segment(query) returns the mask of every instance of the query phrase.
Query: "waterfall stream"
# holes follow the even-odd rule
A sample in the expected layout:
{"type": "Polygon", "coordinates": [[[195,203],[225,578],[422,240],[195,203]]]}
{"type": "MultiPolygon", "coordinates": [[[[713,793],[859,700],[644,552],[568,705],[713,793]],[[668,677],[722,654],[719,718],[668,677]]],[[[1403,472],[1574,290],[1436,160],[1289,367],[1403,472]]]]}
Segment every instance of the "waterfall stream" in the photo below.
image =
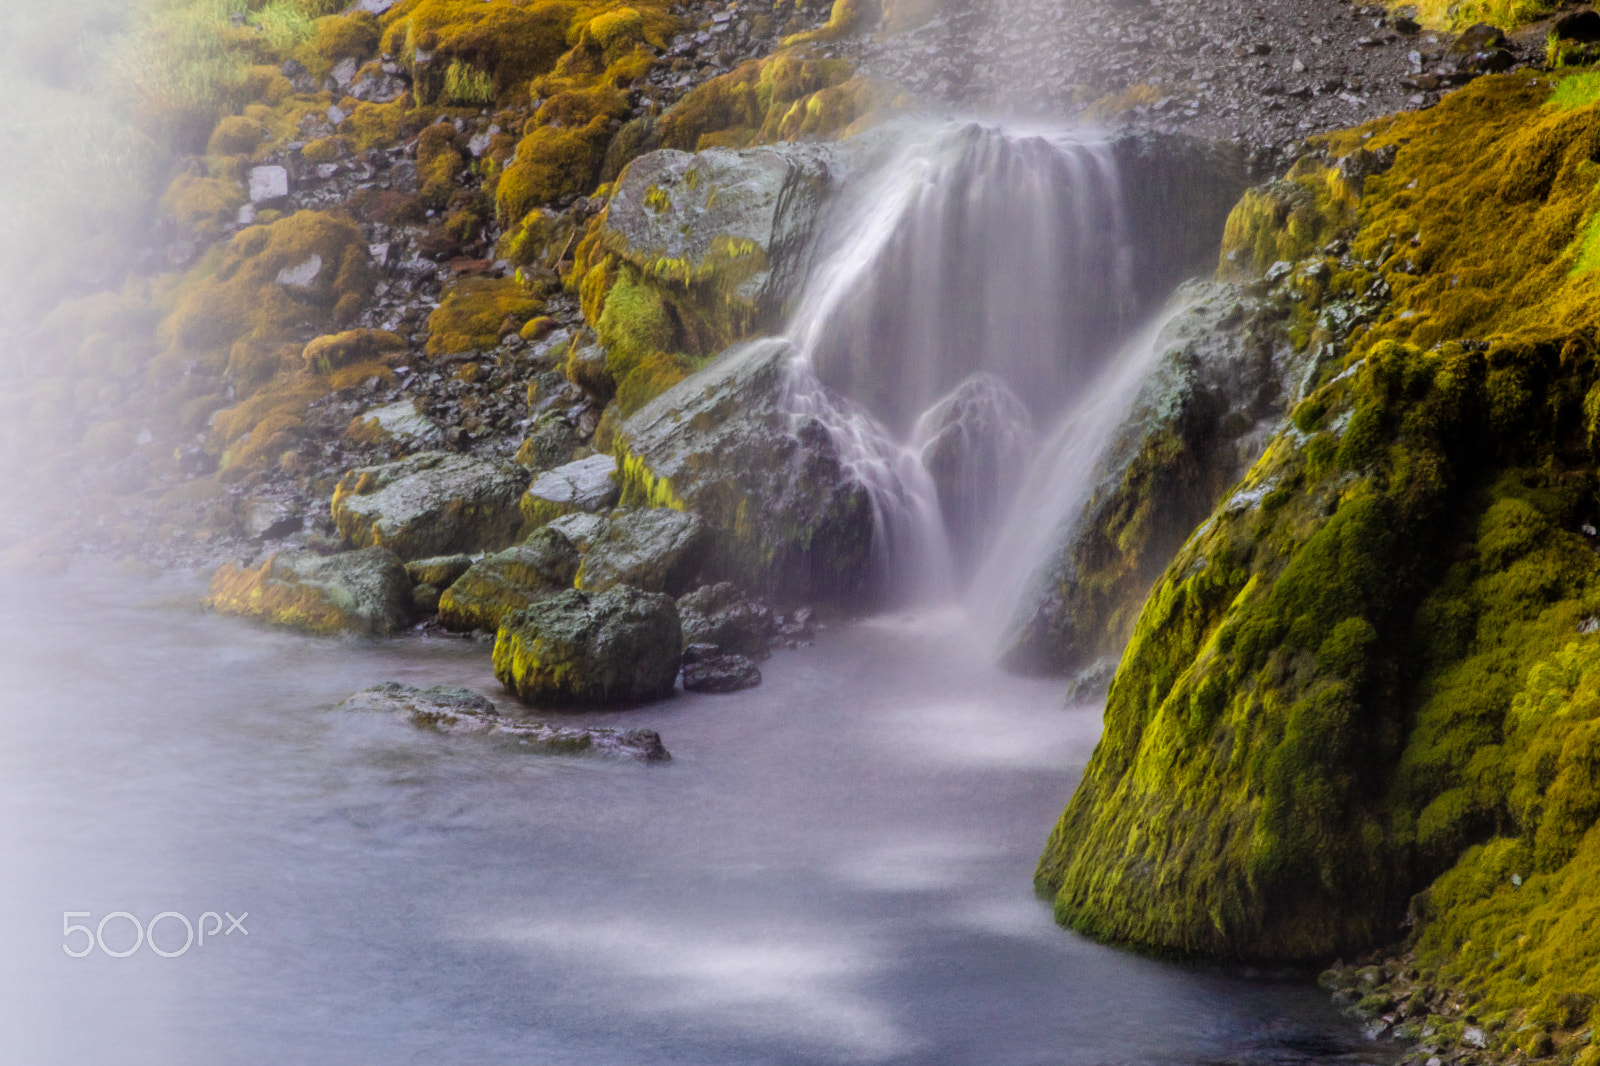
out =
{"type": "Polygon", "coordinates": [[[851,186],[830,221],[829,233],[784,337],[763,343],[791,346],[792,409],[797,418],[815,418],[830,430],[843,459],[870,490],[875,507],[874,579],[888,602],[925,602],[965,596],[994,637],[1092,488],[1095,466],[1155,359],[1155,342],[1165,315],[1139,329],[1152,294],[1139,292],[1133,280],[1133,246],[1116,159],[1104,134],[1082,127],[1048,130],[952,123],[909,127],[883,162],[851,186]]]}

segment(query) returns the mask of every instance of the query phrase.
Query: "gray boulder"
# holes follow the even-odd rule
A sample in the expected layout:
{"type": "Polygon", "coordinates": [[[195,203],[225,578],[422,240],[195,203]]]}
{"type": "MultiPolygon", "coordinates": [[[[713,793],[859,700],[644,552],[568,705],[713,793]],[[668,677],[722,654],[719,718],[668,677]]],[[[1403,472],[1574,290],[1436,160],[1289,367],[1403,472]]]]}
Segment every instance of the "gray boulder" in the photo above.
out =
{"type": "Polygon", "coordinates": [[[276,553],[258,567],[247,568],[230,563],[219,568],[212,577],[207,603],[212,609],[319,634],[346,632],[370,635],[388,635],[406,627],[410,620],[411,583],[399,558],[385,548],[372,548],[326,556],[310,552],[288,551],[276,553]]]}
{"type": "Polygon", "coordinates": [[[699,564],[697,550],[703,540],[703,524],[695,515],[668,508],[648,508],[626,512],[612,519],[603,535],[594,541],[577,575],[576,586],[585,592],[602,592],[616,585],[625,584],[649,591],[680,593],[699,564]]]}
{"type": "Polygon", "coordinates": [[[873,511],[867,489],[844,469],[832,437],[819,421],[789,414],[786,368],[790,349],[778,340],[736,346],[641,409],[618,429],[614,447],[621,461],[622,503],[645,507],[669,506],[697,513],[707,526],[706,567],[712,578],[730,580],[759,593],[794,599],[849,598],[863,586],[873,533],[873,511]]]}
{"type": "Polygon", "coordinates": [[[495,631],[506,614],[571,588],[580,563],[580,556],[569,540],[558,531],[547,527],[537,531],[525,542],[479,560],[443,591],[438,604],[439,620],[448,628],[464,631],[478,630],[495,631]]]}
{"type": "Polygon", "coordinates": [[[666,265],[683,281],[715,280],[731,302],[753,310],[778,311],[804,274],[818,218],[854,150],[850,146],[834,144],[783,144],[742,150],[712,149],[695,153],[664,149],[635,158],[620,175],[606,213],[601,238],[607,248],[652,275],[666,265]]]}
{"type": "Polygon", "coordinates": [[[763,605],[752,602],[731,581],[701,587],[681,597],[677,602],[686,646],[708,645],[723,653],[740,655],[755,659],[764,659],[770,654],[768,643],[772,625],[770,614],[763,605]]]}
{"type": "Polygon", "coordinates": [[[590,513],[608,510],[618,501],[619,489],[615,476],[617,468],[616,459],[609,455],[600,454],[563,465],[539,475],[523,496],[521,502],[521,512],[528,527],[542,526],[564,515],[577,512],[590,513]]]}
{"type": "Polygon", "coordinates": [[[340,704],[339,709],[394,714],[405,718],[416,726],[449,735],[483,735],[513,742],[525,750],[543,754],[574,754],[591,753],[650,761],[665,760],[671,758],[655,730],[569,727],[557,727],[547,723],[502,717],[493,701],[471,690],[442,686],[419,689],[389,681],[355,693],[340,704]]]}
{"type": "Polygon", "coordinates": [[[674,692],[682,651],[680,622],[671,597],[619,585],[594,596],[571,589],[504,617],[498,633],[493,656],[496,677],[523,701],[541,705],[625,704],[663,698],[674,692]]]}
{"type": "Polygon", "coordinates": [[[549,413],[540,419],[517,453],[515,459],[518,464],[534,471],[541,472],[562,466],[572,461],[573,455],[582,442],[581,436],[563,414],[549,413]]]}
{"type": "Polygon", "coordinates": [[[610,519],[603,515],[578,512],[567,515],[548,523],[547,528],[557,531],[566,537],[580,553],[585,554],[600,540],[605,536],[610,524],[610,519]]]}
{"type": "Polygon", "coordinates": [[[347,542],[357,547],[382,546],[407,559],[499,549],[512,543],[521,521],[517,503],[527,483],[527,474],[513,463],[445,452],[423,452],[395,462],[350,471],[337,483],[332,500],[333,519],[347,542]]]}

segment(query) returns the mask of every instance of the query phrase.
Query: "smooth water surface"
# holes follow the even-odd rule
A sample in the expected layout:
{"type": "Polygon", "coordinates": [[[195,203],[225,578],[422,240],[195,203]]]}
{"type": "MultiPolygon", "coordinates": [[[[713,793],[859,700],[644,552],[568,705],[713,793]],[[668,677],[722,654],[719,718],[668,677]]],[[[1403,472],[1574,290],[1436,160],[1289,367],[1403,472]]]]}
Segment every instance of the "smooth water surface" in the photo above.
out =
{"type": "MultiPolygon", "coordinates": [[[[1029,886],[1034,860],[1100,730],[1096,706],[1062,707],[1059,683],[1006,676],[984,664],[955,616],[891,617],[834,627],[809,648],[777,653],[760,688],[734,696],[691,696],[594,720],[659,729],[675,759],[664,765],[522,754],[473,737],[444,738],[383,717],[333,709],[351,691],[382,680],[471,685],[500,700],[483,645],[413,637],[386,643],[311,639],[173,607],[142,606],[169,585],[79,574],[12,587],[0,611],[0,1025],[7,1062],[30,1064],[320,1064],[957,1063],[966,1064],[1369,1061],[1374,1053],[1313,987],[1249,982],[1111,951],[1058,929],[1029,886]],[[248,912],[245,928],[179,956],[66,957],[62,911],[129,912],[146,922],[158,913],[248,912]]],[[[104,929],[112,951],[132,944],[132,927],[119,917],[104,929]]],[[[183,927],[171,918],[156,930],[163,951],[182,946],[183,927]]]]}

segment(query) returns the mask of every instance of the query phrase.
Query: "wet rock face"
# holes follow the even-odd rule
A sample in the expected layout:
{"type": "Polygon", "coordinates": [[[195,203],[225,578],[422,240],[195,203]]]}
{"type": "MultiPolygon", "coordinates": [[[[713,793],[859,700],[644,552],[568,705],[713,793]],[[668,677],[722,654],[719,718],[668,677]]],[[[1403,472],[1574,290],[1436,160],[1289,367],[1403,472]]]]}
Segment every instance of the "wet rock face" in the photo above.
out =
{"type": "Polygon", "coordinates": [[[391,714],[403,717],[421,728],[449,735],[480,735],[513,742],[524,750],[541,754],[594,754],[651,761],[671,759],[655,730],[559,727],[547,723],[503,717],[492,700],[469,690],[444,685],[420,689],[389,681],[355,693],[340,703],[340,709],[391,714]]]}
{"type": "Polygon", "coordinates": [[[525,542],[477,561],[444,590],[437,605],[441,622],[448,628],[464,631],[481,630],[496,631],[505,615],[570,589],[580,562],[579,552],[563,534],[548,527],[537,531],[525,542]]]}
{"type": "Polygon", "coordinates": [[[492,550],[510,544],[520,524],[518,502],[528,475],[512,463],[441,452],[428,452],[393,463],[353,470],[340,480],[333,495],[332,512],[340,533],[354,546],[383,546],[408,559],[462,552],[492,550]]]}
{"type": "Polygon", "coordinates": [[[1195,302],[1165,328],[1158,342],[1165,350],[1099,466],[1099,489],[1082,512],[1060,531],[1060,547],[1041,573],[1036,598],[1021,608],[1005,646],[1003,661],[1011,668],[1031,673],[1068,673],[1119,653],[1132,629],[1139,606],[1181,544],[1261,453],[1303,387],[1315,355],[1296,355],[1272,306],[1231,284],[1195,283],[1183,294],[1195,302]]]}
{"type": "Polygon", "coordinates": [[[638,267],[686,279],[719,278],[734,298],[753,307],[776,311],[799,279],[820,211],[835,183],[835,172],[848,151],[836,145],[787,144],[742,150],[710,149],[695,154],[663,148],[634,160],[622,174],[608,208],[602,238],[610,248],[638,267]]]}
{"type": "Polygon", "coordinates": [[[587,592],[602,592],[616,585],[624,584],[654,592],[680,593],[698,568],[704,528],[698,516],[669,508],[646,508],[625,513],[611,520],[604,534],[594,541],[577,576],[577,588],[587,592]]]}
{"type": "Polygon", "coordinates": [[[749,600],[731,581],[701,587],[680,597],[677,603],[686,647],[704,645],[723,653],[740,655],[759,660],[770,655],[768,644],[772,628],[771,614],[764,605],[749,600]]]}
{"type": "Polygon", "coordinates": [[[622,460],[623,504],[675,507],[695,512],[707,526],[706,569],[711,578],[731,580],[757,592],[795,599],[848,599],[859,593],[864,581],[874,525],[867,490],[842,468],[831,437],[821,425],[809,419],[796,424],[788,414],[785,369],[790,349],[778,342],[760,342],[734,348],[639,411],[619,428],[615,447],[622,460]]]}
{"type": "Polygon", "coordinates": [[[975,375],[919,418],[913,436],[923,464],[936,484],[945,527],[950,535],[953,550],[966,560],[978,555],[987,537],[988,527],[1026,471],[1032,457],[1034,442],[1028,410],[1002,382],[989,375],[975,375]]]}
{"type": "Polygon", "coordinates": [[[256,568],[243,568],[231,563],[219,568],[212,578],[208,605],[218,612],[243,616],[319,634],[346,632],[386,636],[406,627],[410,616],[411,582],[400,559],[388,549],[375,547],[326,557],[309,552],[279,552],[256,568]]]}
{"type": "Polygon", "coordinates": [[[1245,161],[1235,145],[1177,133],[1143,131],[1124,134],[1113,141],[1111,148],[1121,174],[1125,215],[1132,243],[1131,280],[1135,291],[1145,298],[1163,299],[1175,285],[1212,267],[1227,219],[1247,184],[1245,161]]]}
{"type": "Polygon", "coordinates": [[[607,510],[617,502],[619,491],[614,475],[617,469],[616,460],[611,456],[602,454],[569,463],[541,474],[528,489],[521,501],[521,512],[528,526],[539,526],[565,515],[578,512],[591,513],[607,510]]]}
{"type": "Polygon", "coordinates": [[[571,589],[505,617],[500,627],[494,647],[495,676],[523,701],[537,705],[609,705],[633,703],[665,698],[674,692],[682,651],[680,622],[672,598],[622,585],[593,596],[571,589]]]}

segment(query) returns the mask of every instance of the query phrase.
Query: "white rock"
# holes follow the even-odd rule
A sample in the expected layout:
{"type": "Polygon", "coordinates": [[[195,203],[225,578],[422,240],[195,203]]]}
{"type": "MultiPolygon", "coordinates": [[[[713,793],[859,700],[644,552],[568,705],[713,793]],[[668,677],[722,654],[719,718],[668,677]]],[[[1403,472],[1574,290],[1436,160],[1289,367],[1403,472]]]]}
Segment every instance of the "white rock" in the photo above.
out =
{"type": "Polygon", "coordinates": [[[282,269],[276,278],[277,284],[293,287],[308,287],[313,283],[324,265],[320,255],[313,254],[309,259],[295,267],[282,269]]]}
{"type": "Polygon", "coordinates": [[[289,190],[288,172],[284,167],[273,165],[253,167],[250,172],[249,189],[251,202],[257,204],[287,197],[289,190]]]}
{"type": "Polygon", "coordinates": [[[359,68],[359,62],[353,57],[347,57],[334,66],[330,75],[337,86],[342,89],[348,87],[355,78],[359,68]]]}

